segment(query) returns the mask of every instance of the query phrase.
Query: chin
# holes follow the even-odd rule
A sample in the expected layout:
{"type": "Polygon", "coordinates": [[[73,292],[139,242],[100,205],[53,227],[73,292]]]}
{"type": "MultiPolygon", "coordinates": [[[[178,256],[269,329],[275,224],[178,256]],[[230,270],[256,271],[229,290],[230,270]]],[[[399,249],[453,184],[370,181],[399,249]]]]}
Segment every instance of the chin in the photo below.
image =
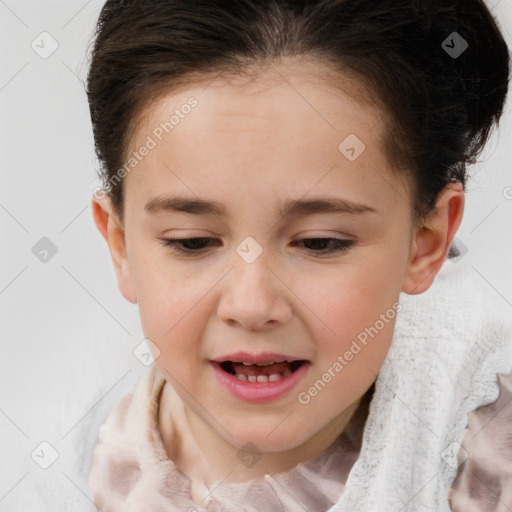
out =
{"type": "Polygon", "coordinates": [[[304,432],[299,432],[285,428],[283,424],[275,428],[279,423],[272,422],[272,425],[266,425],[255,432],[253,424],[251,428],[252,432],[248,432],[248,429],[241,429],[239,434],[231,431],[232,437],[224,440],[242,450],[270,453],[275,453],[288,451],[293,449],[307,441],[311,437],[304,432]],[[282,428],[282,432],[276,432],[282,428]]]}

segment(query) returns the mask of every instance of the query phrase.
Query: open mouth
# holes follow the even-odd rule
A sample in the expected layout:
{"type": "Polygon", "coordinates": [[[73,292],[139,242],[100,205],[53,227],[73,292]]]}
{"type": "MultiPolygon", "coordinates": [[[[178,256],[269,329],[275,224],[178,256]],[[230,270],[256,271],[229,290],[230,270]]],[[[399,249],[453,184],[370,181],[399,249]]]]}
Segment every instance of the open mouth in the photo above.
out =
{"type": "Polygon", "coordinates": [[[261,364],[249,364],[241,362],[227,361],[220,363],[222,370],[242,381],[255,382],[272,382],[280,380],[287,377],[300,368],[307,361],[303,360],[298,360],[294,361],[286,361],[261,364]]]}

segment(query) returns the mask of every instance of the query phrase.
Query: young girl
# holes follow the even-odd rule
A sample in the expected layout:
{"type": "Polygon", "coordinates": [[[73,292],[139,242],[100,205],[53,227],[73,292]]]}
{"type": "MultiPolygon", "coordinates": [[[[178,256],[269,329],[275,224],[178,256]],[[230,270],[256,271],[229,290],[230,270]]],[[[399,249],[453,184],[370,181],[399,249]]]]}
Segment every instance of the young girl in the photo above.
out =
{"type": "Polygon", "coordinates": [[[502,435],[512,412],[483,425],[505,407],[512,390],[511,336],[486,300],[481,300],[470,274],[465,285],[446,257],[460,255],[452,242],[463,217],[466,164],[474,162],[503,111],[508,83],[508,50],[483,0],[261,0],[215,1],[194,0],[108,0],[99,16],[87,86],[97,154],[105,190],[93,197],[94,220],[108,243],[121,294],[138,307],[147,345],[154,360],[128,395],[113,409],[100,430],[89,482],[95,504],[102,512],[225,511],[288,511],[509,510],[512,506],[512,464],[485,466],[485,461],[511,452],[510,426],[504,445],[502,435]],[[422,308],[407,298],[425,295],[422,308]]]}

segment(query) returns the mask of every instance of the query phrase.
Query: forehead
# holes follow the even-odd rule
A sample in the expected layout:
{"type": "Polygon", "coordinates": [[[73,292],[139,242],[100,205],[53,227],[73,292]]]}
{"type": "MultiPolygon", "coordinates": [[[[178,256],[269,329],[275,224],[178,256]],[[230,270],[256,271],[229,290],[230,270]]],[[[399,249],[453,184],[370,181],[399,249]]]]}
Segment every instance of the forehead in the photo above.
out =
{"type": "MultiPolygon", "coordinates": [[[[135,137],[139,131],[147,131],[162,119],[169,110],[178,109],[192,94],[201,101],[201,109],[204,114],[228,115],[231,113],[241,115],[245,113],[253,116],[262,108],[266,109],[260,115],[268,117],[268,109],[274,109],[275,117],[286,112],[288,116],[293,116],[294,110],[285,111],[287,107],[297,106],[303,115],[306,109],[311,115],[334,129],[332,118],[338,116],[340,109],[346,116],[350,110],[355,112],[360,122],[373,125],[386,120],[376,97],[355,74],[347,70],[341,73],[328,64],[316,62],[306,58],[295,58],[264,65],[246,70],[237,74],[226,74],[222,72],[203,74],[191,73],[179,78],[170,89],[160,88],[155,90],[155,98],[148,98],[137,114],[134,125],[135,137]],[[276,103],[282,107],[276,109],[276,103]],[[333,107],[337,112],[331,113],[333,107]]],[[[228,119],[227,123],[232,123],[234,119],[228,119]]],[[[206,120],[204,115],[201,122],[206,120]]]]}
{"type": "MultiPolygon", "coordinates": [[[[261,192],[269,189],[284,191],[285,195],[302,195],[315,186],[326,189],[336,185],[356,191],[362,187],[381,184],[380,196],[385,193],[383,180],[390,181],[388,164],[383,145],[385,122],[384,114],[368,98],[368,91],[351,75],[342,76],[327,68],[307,63],[300,64],[273,64],[264,71],[239,77],[216,75],[184,83],[158,98],[146,108],[138,118],[130,146],[130,151],[137,151],[151,138],[155,145],[125,180],[134,184],[128,188],[146,196],[177,185],[183,191],[211,195],[212,190],[234,191],[253,187],[261,192]],[[343,152],[355,144],[361,155],[352,161],[343,152]],[[196,105],[190,109],[191,97],[196,105]]],[[[394,190],[403,185],[393,183],[394,190]]]]}

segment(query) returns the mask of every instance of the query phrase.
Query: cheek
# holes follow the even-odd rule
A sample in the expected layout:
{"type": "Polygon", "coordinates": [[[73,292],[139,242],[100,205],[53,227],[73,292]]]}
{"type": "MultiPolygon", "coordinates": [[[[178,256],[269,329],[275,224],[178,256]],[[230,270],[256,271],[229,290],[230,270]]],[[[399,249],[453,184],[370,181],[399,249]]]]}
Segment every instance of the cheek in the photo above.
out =
{"type": "Polygon", "coordinates": [[[167,350],[172,340],[173,348],[179,349],[181,345],[186,346],[190,344],[194,338],[195,330],[200,324],[197,317],[202,308],[197,307],[209,286],[201,288],[201,284],[194,280],[192,276],[187,276],[180,272],[180,267],[173,265],[171,260],[164,257],[146,254],[141,254],[133,259],[133,271],[138,299],[138,306],[142,327],[145,335],[157,344],[161,350],[167,350]]]}
{"type": "Polygon", "coordinates": [[[182,271],[168,262],[160,267],[153,264],[143,266],[137,276],[139,280],[140,299],[138,303],[141,323],[144,335],[154,343],[159,350],[153,356],[155,363],[164,376],[176,385],[184,385],[191,392],[202,383],[197,377],[197,370],[208,356],[202,343],[213,306],[209,300],[209,293],[218,278],[214,279],[208,274],[200,278],[182,271]]]}
{"type": "Polygon", "coordinates": [[[340,337],[344,339],[349,335],[356,335],[357,331],[372,324],[393,305],[398,298],[401,287],[401,275],[392,271],[384,265],[378,262],[372,264],[368,263],[340,266],[338,271],[321,277],[316,276],[304,282],[297,294],[308,299],[304,302],[317,316],[326,336],[340,337]]]}
{"type": "Polygon", "coordinates": [[[150,339],[159,350],[153,356],[157,366],[166,378],[171,379],[190,387],[195,380],[194,368],[201,364],[201,347],[199,341],[202,337],[202,329],[206,320],[199,317],[201,310],[198,306],[200,298],[179,280],[180,285],[167,280],[163,276],[153,275],[147,277],[142,299],[139,303],[139,313],[144,336],[150,339]]]}
{"type": "Polygon", "coordinates": [[[379,258],[359,264],[340,266],[339,271],[319,279],[310,279],[298,293],[307,298],[305,302],[309,311],[308,316],[314,322],[309,325],[313,339],[317,339],[319,370],[323,371],[333,365],[339,356],[345,357],[343,373],[351,382],[377,374],[387,353],[393,334],[401,285],[400,273],[392,270],[379,258]]]}

